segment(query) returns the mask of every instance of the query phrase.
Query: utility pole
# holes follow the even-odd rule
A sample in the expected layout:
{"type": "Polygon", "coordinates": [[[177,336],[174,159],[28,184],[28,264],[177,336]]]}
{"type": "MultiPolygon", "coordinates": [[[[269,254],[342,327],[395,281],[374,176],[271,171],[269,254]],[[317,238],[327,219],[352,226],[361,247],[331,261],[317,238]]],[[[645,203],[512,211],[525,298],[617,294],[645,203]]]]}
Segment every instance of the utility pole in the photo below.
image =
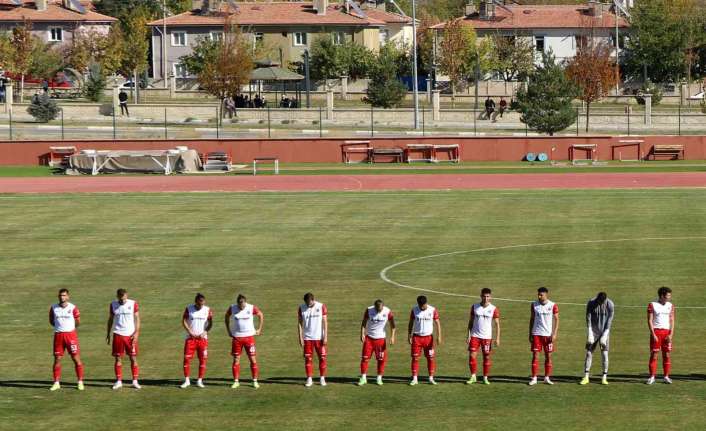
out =
{"type": "Polygon", "coordinates": [[[166,17],[167,15],[166,0],[163,0],[162,8],[163,16],[163,25],[161,41],[162,43],[162,68],[163,88],[167,89],[169,85],[167,79],[168,75],[167,70],[167,61],[166,54],[167,50],[166,35],[167,37],[166,28],[166,17]]]}
{"type": "Polygon", "coordinates": [[[417,37],[416,14],[416,0],[412,0],[412,4],[413,44],[413,88],[414,110],[414,130],[419,129],[419,108],[418,85],[417,68],[418,64],[417,55],[417,37]]]}

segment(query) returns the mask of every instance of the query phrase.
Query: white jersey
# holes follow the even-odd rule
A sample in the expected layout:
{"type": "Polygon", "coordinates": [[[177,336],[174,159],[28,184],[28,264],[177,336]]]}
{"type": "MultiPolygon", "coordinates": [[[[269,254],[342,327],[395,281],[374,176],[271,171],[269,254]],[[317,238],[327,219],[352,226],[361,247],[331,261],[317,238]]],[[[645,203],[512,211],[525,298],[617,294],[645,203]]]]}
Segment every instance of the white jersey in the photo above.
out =
{"type": "Polygon", "coordinates": [[[383,307],[382,311],[378,312],[374,306],[369,306],[364,315],[364,319],[367,315],[366,335],[373,339],[382,339],[386,338],[386,326],[388,321],[394,321],[394,317],[392,311],[387,307],[383,307]]]}
{"type": "Polygon", "coordinates": [[[259,309],[254,305],[246,303],[245,307],[241,310],[237,304],[231,305],[230,310],[231,313],[230,318],[230,330],[234,337],[250,337],[256,335],[256,330],[254,324],[254,316],[260,313],[259,309]]]}
{"type": "Polygon", "coordinates": [[[323,317],[327,315],[327,309],[325,305],[315,301],[313,306],[309,307],[306,303],[299,306],[298,315],[302,321],[303,335],[304,340],[322,340],[324,336],[323,317]]]}
{"type": "Polygon", "coordinates": [[[662,329],[671,330],[671,324],[670,319],[674,312],[674,308],[672,302],[666,302],[664,305],[657,301],[651,302],[648,306],[648,313],[652,312],[652,321],[654,329],[662,329]]]}
{"type": "Polygon", "coordinates": [[[433,322],[439,319],[439,314],[435,307],[428,305],[425,310],[420,309],[418,305],[414,307],[411,312],[410,318],[414,320],[413,331],[413,335],[424,336],[428,336],[433,334],[433,322]]]}
{"type": "Polygon", "coordinates": [[[135,321],[135,315],[139,310],[139,306],[137,302],[128,298],[123,305],[117,300],[113,301],[110,307],[110,311],[114,318],[113,325],[113,333],[122,336],[131,336],[136,332],[135,321]]]}
{"type": "Polygon", "coordinates": [[[551,301],[547,300],[546,304],[542,304],[538,301],[534,301],[531,305],[531,309],[534,317],[534,324],[532,328],[532,335],[541,336],[552,336],[553,330],[553,316],[559,313],[557,305],[551,301]]]}
{"type": "Polygon", "coordinates": [[[73,332],[76,328],[75,321],[81,316],[78,309],[73,303],[67,303],[66,307],[63,307],[58,303],[51,306],[50,311],[50,318],[53,323],[54,332],[73,332]]]}
{"type": "MultiPolygon", "coordinates": [[[[203,338],[207,338],[206,326],[208,321],[212,319],[212,310],[207,306],[203,306],[198,310],[194,304],[190,304],[185,310],[183,316],[183,320],[186,320],[188,326],[192,333],[198,336],[204,335],[203,338]]],[[[192,336],[187,332],[184,337],[188,339],[192,336]]]]}
{"type": "Polygon", "coordinates": [[[492,339],[492,320],[500,317],[498,308],[489,303],[485,308],[479,303],[472,305],[470,313],[473,323],[471,333],[471,337],[483,339],[492,339]]]}

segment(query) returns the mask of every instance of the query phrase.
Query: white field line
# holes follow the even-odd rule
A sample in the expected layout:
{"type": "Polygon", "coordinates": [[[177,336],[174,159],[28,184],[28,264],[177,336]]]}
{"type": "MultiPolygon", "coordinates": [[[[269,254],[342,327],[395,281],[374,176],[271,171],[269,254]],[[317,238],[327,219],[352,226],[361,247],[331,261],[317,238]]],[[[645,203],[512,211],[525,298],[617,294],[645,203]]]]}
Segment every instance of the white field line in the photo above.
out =
{"type": "MultiPolygon", "coordinates": [[[[388,277],[386,273],[395,268],[413,262],[441,257],[472,253],[478,253],[491,251],[561,245],[584,244],[611,243],[641,241],[664,241],[687,240],[706,240],[706,237],[656,237],[652,238],[632,238],[574,241],[511,245],[450,252],[412,258],[392,264],[380,271],[379,276],[385,282],[401,288],[450,296],[470,298],[476,298],[478,295],[471,295],[445,292],[403,284],[395,281],[388,277]]],[[[530,303],[534,301],[520,299],[492,297],[494,300],[510,302],[530,303]]],[[[679,306],[680,309],[706,309],[706,306],[679,306]]],[[[629,308],[645,308],[644,305],[616,305],[616,307],[629,308]]],[[[585,303],[555,302],[560,305],[566,305],[585,306],[585,303]]]]}

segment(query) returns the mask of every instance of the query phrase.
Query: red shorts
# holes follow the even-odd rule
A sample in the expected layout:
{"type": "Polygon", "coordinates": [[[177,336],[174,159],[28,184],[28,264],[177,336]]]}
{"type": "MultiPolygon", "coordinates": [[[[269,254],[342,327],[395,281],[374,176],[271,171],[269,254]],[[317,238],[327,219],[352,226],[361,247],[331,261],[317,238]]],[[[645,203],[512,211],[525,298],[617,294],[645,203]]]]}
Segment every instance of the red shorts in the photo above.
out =
{"type": "Polygon", "coordinates": [[[208,355],[208,339],[202,338],[195,338],[191,337],[186,339],[184,345],[184,357],[189,360],[193,358],[195,352],[199,360],[207,359],[208,355]]]}
{"type": "Polygon", "coordinates": [[[54,351],[54,356],[61,357],[63,356],[65,349],[72,356],[78,355],[80,351],[78,339],[76,331],[70,332],[55,332],[54,335],[53,347],[54,351]]]}
{"type": "Polygon", "coordinates": [[[386,339],[384,338],[376,339],[366,336],[363,344],[362,353],[362,358],[366,360],[370,359],[373,352],[375,353],[376,360],[381,361],[385,360],[386,348],[386,339]]]}
{"type": "Polygon", "coordinates": [[[492,339],[483,339],[475,337],[472,337],[469,343],[469,352],[478,352],[480,348],[484,354],[488,354],[491,352],[492,344],[492,339]]]}
{"type": "Polygon", "coordinates": [[[138,352],[138,343],[133,340],[131,336],[126,336],[120,335],[113,333],[112,351],[112,355],[116,357],[121,357],[125,354],[131,357],[137,356],[138,352]]]}
{"type": "Polygon", "coordinates": [[[656,342],[653,337],[650,336],[650,348],[652,352],[659,352],[660,350],[663,352],[672,352],[672,345],[671,340],[667,341],[667,339],[671,334],[671,330],[665,329],[655,329],[654,331],[657,338],[656,342]]]}
{"type": "Polygon", "coordinates": [[[239,357],[243,349],[245,349],[246,353],[249,358],[256,356],[256,348],[254,335],[249,337],[232,337],[232,348],[231,352],[232,356],[239,357]]]}
{"type": "Polygon", "coordinates": [[[546,353],[550,353],[554,352],[554,345],[552,341],[552,336],[542,336],[534,335],[532,339],[531,350],[533,352],[539,352],[543,350],[546,353]]]}
{"type": "Polygon", "coordinates": [[[304,340],[304,344],[303,348],[305,357],[311,357],[314,352],[315,351],[319,359],[326,357],[327,353],[327,349],[326,345],[324,345],[322,340],[304,340]]]}
{"type": "Polygon", "coordinates": [[[433,337],[432,335],[424,336],[413,335],[412,339],[411,352],[412,357],[419,357],[423,349],[425,357],[429,359],[434,358],[435,352],[434,353],[433,337]]]}

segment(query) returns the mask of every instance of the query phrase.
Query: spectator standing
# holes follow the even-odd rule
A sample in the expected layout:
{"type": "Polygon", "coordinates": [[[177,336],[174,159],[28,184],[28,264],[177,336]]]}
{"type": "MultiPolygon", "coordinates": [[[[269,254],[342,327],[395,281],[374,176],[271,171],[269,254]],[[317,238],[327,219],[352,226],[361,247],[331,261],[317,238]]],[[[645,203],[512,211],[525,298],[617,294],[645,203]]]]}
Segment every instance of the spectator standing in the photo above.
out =
{"type": "Polygon", "coordinates": [[[499,117],[502,118],[503,116],[503,114],[507,108],[507,101],[503,98],[505,97],[501,97],[499,104],[499,117]]]}
{"type": "Polygon", "coordinates": [[[485,102],[485,106],[486,116],[489,121],[495,109],[495,102],[489,97],[488,96],[485,102]]]}
{"type": "Polygon", "coordinates": [[[121,115],[127,115],[129,118],[128,101],[128,96],[124,89],[121,89],[119,94],[118,97],[121,113],[121,115]]]}

